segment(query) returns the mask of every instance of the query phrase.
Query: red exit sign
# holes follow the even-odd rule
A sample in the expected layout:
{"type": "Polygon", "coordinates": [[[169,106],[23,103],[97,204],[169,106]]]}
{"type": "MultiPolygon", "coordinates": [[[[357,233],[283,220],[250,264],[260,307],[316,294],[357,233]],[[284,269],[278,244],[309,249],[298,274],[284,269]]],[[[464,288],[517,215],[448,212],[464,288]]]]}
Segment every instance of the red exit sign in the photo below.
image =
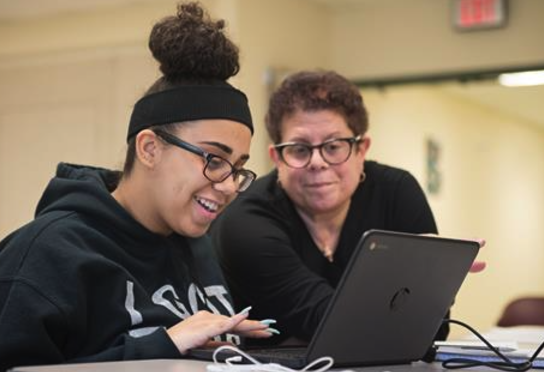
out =
{"type": "Polygon", "coordinates": [[[466,30],[481,29],[501,27],[506,24],[506,0],[453,0],[453,5],[454,23],[455,27],[461,30],[466,30]]]}

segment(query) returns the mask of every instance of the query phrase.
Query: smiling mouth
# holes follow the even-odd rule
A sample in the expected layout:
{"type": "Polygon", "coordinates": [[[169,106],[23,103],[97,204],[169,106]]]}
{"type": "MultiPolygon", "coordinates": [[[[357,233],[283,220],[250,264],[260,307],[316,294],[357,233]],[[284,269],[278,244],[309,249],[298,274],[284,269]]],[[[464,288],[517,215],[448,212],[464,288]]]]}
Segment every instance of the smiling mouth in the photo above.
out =
{"type": "Polygon", "coordinates": [[[196,202],[200,205],[206,210],[213,213],[217,213],[219,209],[219,204],[215,202],[205,199],[197,197],[195,197],[196,202]]]}
{"type": "Polygon", "coordinates": [[[307,187],[312,188],[317,188],[331,185],[333,183],[311,183],[313,184],[308,184],[307,187]]]}

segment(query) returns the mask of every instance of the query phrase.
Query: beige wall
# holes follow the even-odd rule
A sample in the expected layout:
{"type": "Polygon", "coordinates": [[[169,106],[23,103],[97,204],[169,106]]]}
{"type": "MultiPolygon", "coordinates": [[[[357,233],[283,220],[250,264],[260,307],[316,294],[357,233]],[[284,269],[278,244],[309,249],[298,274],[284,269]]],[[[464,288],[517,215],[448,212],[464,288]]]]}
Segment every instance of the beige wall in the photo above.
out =
{"type": "Polygon", "coordinates": [[[431,138],[442,147],[438,168],[442,176],[442,188],[437,195],[427,194],[442,235],[470,238],[478,237],[485,238],[488,243],[478,258],[488,262],[488,269],[481,273],[470,275],[462,288],[451,316],[485,330],[495,324],[505,303],[519,295],[544,295],[544,251],[542,247],[544,233],[540,227],[544,218],[544,172],[542,164],[544,157],[544,129],[530,122],[476,105],[432,86],[406,86],[381,92],[372,90],[362,91],[371,114],[371,135],[373,142],[369,157],[410,170],[425,187],[426,177],[425,139],[431,138]]]}
{"type": "Polygon", "coordinates": [[[434,73],[465,71],[521,65],[544,64],[544,44],[541,39],[544,34],[544,23],[540,21],[544,10],[544,2],[540,0],[509,0],[509,13],[508,26],[504,28],[477,32],[458,32],[453,29],[451,18],[451,1],[447,0],[382,0],[368,2],[368,6],[359,10],[349,7],[334,13],[333,21],[332,52],[334,68],[355,79],[361,79],[386,76],[423,75],[434,73]]]}
{"type": "Polygon", "coordinates": [[[286,71],[307,68],[330,68],[330,21],[326,7],[306,1],[280,0],[236,0],[237,19],[235,36],[241,45],[242,61],[242,69],[235,81],[238,85],[243,87],[249,98],[256,129],[252,145],[251,159],[248,166],[252,167],[259,174],[265,174],[270,168],[267,149],[269,141],[264,126],[264,121],[270,84],[274,84],[274,76],[286,71]]]}
{"type": "MultiPolygon", "coordinates": [[[[120,167],[124,153],[124,137],[132,105],[157,76],[156,67],[145,46],[151,25],[160,17],[173,13],[175,0],[156,1],[100,11],[0,23],[0,192],[0,237],[31,219],[34,207],[44,186],[59,161],[80,162],[109,167],[120,167]]],[[[371,115],[372,158],[408,169],[424,184],[425,180],[425,140],[429,135],[440,143],[443,150],[442,168],[444,183],[441,195],[429,196],[442,234],[486,238],[488,243],[481,256],[490,264],[486,273],[471,276],[463,287],[454,309],[454,316],[483,329],[493,324],[506,301],[519,294],[544,293],[542,235],[544,170],[539,163],[543,157],[544,141],[542,130],[532,123],[475,105],[433,88],[416,86],[391,89],[384,93],[364,92],[371,115]]],[[[516,0],[511,2],[511,21],[508,29],[490,32],[458,34],[451,30],[447,0],[370,1],[367,9],[332,11],[320,2],[305,0],[210,0],[205,2],[212,13],[227,19],[230,32],[242,50],[242,72],[232,81],[248,93],[256,125],[250,164],[261,175],[270,168],[266,155],[267,139],[263,125],[271,71],[290,71],[303,68],[333,67],[351,77],[391,76],[540,62],[544,62],[543,24],[537,17],[544,12],[544,0],[516,0]]]]}
{"type": "MultiPolygon", "coordinates": [[[[155,0],[151,2],[135,2],[131,5],[105,8],[91,11],[57,14],[41,18],[25,18],[15,21],[0,21],[0,42],[2,46],[0,54],[3,58],[12,57],[16,59],[23,55],[31,55],[44,53],[99,49],[105,47],[116,47],[136,44],[145,48],[149,33],[154,22],[164,16],[174,14],[176,1],[171,0],[155,0]]],[[[215,6],[215,0],[206,0],[202,2],[211,8],[215,6]]]]}
{"type": "Polygon", "coordinates": [[[32,218],[33,211],[41,192],[53,174],[57,163],[61,161],[122,168],[127,119],[134,101],[143,91],[145,85],[138,79],[151,81],[153,70],[148,59],[138,57],[138,53],[131,50],[117,51],[113,54],[100,52],[57,55],[55,59],[34,59],[32,63],[11,64],[0,67],[0,236],[32,218]]]}

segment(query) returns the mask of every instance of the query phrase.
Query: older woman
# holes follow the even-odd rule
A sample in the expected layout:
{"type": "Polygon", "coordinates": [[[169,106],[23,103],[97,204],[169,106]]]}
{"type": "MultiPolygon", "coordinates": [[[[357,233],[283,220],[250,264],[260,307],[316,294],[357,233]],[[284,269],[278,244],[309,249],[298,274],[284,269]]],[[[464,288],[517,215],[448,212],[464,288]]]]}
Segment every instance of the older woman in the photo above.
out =
{"type": "MultiPolygon", "coordinates": [[[[212,226],[212,231],[223,269],[237,306],[241,308],[252,304],[254,316],[275,318],[282,335],[265,341],[280,342],[291,336],[304,340],[309,340],[320,321],[341,276],[361,235],[369,229],[380,229],[414,233],[437,233],[437,227],[425,195],[415,178],[406,171],[365,159],[372,140],[367,134],[368,118],[359,90],[345,78],[333,72],[323,71],[299,72],[287,78],[272,95],[266,121],[268,133],[273,143],[269,149],[269,154],[276,167],[271,173],[257,180],[247,193],[236,200],[212,226]]],[[[448,327],[444,325],[437,336],[442,339],[447,336],[448,327]]]]}

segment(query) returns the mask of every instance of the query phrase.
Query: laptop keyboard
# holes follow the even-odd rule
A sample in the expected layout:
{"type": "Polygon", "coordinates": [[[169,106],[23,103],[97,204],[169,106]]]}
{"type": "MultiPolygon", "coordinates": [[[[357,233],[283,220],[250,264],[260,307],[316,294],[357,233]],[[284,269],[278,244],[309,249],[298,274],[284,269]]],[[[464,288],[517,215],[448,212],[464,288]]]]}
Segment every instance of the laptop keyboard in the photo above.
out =
{"type": "Polygon", "coordinates": [[[255,349],[245,350],[248,354],[262,362],[269,363],[277,363],[290,365],[290,361],[295,363],[296,365],[300,365],[301,361],[305,361],[306,352],[306,348],[295,347],[291,348],[269,348],[255,349]]]}

